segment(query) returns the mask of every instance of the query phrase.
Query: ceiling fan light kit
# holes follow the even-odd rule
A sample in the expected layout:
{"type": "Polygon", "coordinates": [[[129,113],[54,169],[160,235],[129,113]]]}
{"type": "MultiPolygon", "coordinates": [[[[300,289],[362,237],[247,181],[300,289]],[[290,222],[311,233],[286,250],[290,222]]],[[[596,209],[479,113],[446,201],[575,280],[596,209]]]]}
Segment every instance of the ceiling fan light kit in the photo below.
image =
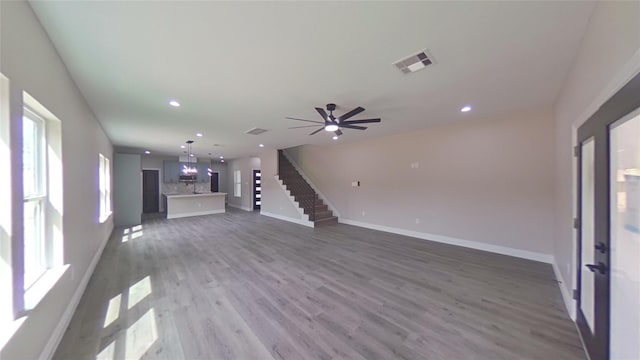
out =
{"type": "Polygon", "coordinates": [[[330,103],[326,105],[326,110],[318,107],[315,108],[323,119],[323,121],[317,121],[288,117],[287,119],[306,122],[314,123],[319,125],[313,125],[290,127],[290,129],[308,127],[322,126],[308,135],[313,135],[324,129],[325,131],[334,133],[334,141],[338,136],[342,135],[341,129],[367,130],[367,127],[354,125],[354,124],[377,123],[381,122],[381,118],[356,120],[347,120],[350,118],[366,110],[360,106],[340,116],[336,117],[333,114],[336,108],[336,104],[330,103]]]}

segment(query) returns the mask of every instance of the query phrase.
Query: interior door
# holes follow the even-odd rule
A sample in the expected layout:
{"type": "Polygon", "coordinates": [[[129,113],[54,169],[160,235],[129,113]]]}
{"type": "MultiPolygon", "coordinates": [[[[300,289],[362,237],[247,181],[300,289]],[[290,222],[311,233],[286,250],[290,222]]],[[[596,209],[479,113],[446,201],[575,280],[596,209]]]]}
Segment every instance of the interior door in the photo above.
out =
{"type": "Polygon", "coordinates": [[[159,212],[159,170],[143,170],[143,213],[155,213],[159,212]]]}
{"type": "Polygon", "coordinates": [[[213,172],[211,176],[211,184],[210,191],[213,192],[219,192],[219,173],[217,172],[213,172]]]}
{"type": "Polygon", "coordinates": [[[640,175],[640,125],[636,116],[640,102],[640,75],[638,75],[610,99],[584,124],[578,130],[578,205],[577,308],[577,323],[580,334],[591,360],[604,359],[640,359],[640,353],[637,342],[640,323],[640,298],[639,273],[640,255],[638,244],[638,234],[631,231],[640,229],[638,210],[640,200],[633,187],[639,179],[635,174],[640,175]],[[634,294],[629,294],[621,284],[636,290],[634,294]],[[629,156],[621,160],[620,154],[627,151],[629,156]],[[630,340],[625,340],[629,333],[637,334],[630,340]],[[638,355],[629,357],[620,352],[638,355]]]}

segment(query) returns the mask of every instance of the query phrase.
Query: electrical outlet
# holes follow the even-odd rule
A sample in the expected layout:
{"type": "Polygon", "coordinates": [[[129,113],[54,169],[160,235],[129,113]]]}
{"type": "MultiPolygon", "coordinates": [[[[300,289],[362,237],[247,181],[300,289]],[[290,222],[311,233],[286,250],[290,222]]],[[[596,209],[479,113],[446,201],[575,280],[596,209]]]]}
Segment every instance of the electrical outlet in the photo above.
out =
{"type": "Polygon", "coordinates": [[[418,218],[415,219],[415,224],[419,224],[420,223],[420,219],[418,218]]]}
{"type": "Polygon", "coordinates": [[[364,217],[366,215],[365,211],[362,211],[362,216],[364,217]]]}

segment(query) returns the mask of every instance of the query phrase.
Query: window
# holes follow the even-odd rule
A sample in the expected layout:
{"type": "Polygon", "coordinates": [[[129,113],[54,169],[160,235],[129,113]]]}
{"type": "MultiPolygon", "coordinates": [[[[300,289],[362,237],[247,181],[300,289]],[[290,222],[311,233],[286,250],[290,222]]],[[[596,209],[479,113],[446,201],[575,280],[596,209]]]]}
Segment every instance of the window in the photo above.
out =
{"type": "Polygon", "coordinates": [[[239,170],[235,170],[234,175],[234,196],[237,197],[241,197],[241,171],[239,170]]]}
{"type": "Polygon", "coordinates": [[[17,239],[17,245],[23,249],[23,261],[16,264],[22,268],[14,268],[22,277],[22,289],[15,287],[14,291],[22,292],[22,296],[17,296],[15,307],[19,313],[33,309],[57,282],[68,267],[63,265],[63,215],[63,180],[61,122],[51,113],[27,93],[23,91],[22,144],[22,166],[23,210],[22,214],[23,236],[17,239]]]}
{"type": "Polygon", "coordinates": [[[47,269],[47,259],[46,255],[47,247],[45,239],[45,209],[47,198],[47,181],[46,177],[47,169],[46,155],[45,151],[46,145],[46,136],[45,121],[29,109],[25,108],[23,116],[23,183],[24,205],[24,286],[26,291],[47,269]]]}
{"type": "Polygon", "coordinates": [[[106,221],[111,214],[111,194],[110,190],[111,186],[110,173],[110,162],[108,158],[101,154],[99,154],[99,184],[100,198],[99,221],[102,223],[106,221]]]}

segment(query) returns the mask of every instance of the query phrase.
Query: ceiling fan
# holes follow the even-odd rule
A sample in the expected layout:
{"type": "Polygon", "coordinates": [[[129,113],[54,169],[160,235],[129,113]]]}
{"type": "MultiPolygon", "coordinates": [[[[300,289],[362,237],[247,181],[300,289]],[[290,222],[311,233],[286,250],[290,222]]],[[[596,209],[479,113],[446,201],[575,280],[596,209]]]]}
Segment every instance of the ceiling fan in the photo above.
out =
{"type": "Polygon", "coordinates": [[[334,132],[336,136],[342,135],[341,129],[347,129],[366,130],[368,127],[354,125],[354,124],[375,123],[381,122],[381,118],[356,120],[346,120],[366,110],[360,106],[340,116],[336,117],[332,113],[336,109],[336,105],[332,103],[326,104],[326,110],[329,111],[329,115],[324,109],[317,107],[315,109],[323,119],[323,121],[317,121],[288,117],[285,119],[315,123],[321,125],[313,125],[290,127],[289,129],[322,126],[308,135],[313,135],[324,129],[329,132],[334,132]]]}

